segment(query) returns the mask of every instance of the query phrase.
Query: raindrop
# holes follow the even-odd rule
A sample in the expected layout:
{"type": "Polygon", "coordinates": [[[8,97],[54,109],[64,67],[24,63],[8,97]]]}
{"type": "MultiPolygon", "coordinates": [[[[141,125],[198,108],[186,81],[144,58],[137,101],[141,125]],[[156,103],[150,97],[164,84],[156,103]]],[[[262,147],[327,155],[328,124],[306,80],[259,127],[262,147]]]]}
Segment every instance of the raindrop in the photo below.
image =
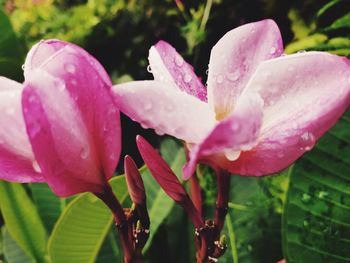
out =
{"type": "Polygon", "coordinates": [[[234,161],[238,159],[240,155],[240,151],[229,150],[225,150],[224,153],[225,153],[225,157],[230,161],[234,161]]]}
{"type": "Polygon", "coordinates": [[[58,87],[58,89],[61,93],[62,92],[65,90],[65,86],[62,82],[58,87]]]}
{"type": "Polygon", "coordinates": [[[183,65],[184,61],[182,57],[178,55],[177,57],[176,55],[175,61],[176,65],[180,67],[183,65]]]}
{"type": "Polygon", "coordinates": [[[152,73],[152,70],[151,65],[148,65],[147,67],[147,71],[150,73],[152,73]]]}
{"type": "Polygon", "coordinates": [[[80,151],[80,155],[81,159],[86,159],[88,157],[89,151],[88,147],[83,147],[80,151]]]}
{"type": "Polygon", "coordinates": [[[165,134],[163,131],[156,129],[155,130],[156,134],[160,136],[161,136],[165,134]]]}
{"type": "Polygon", "coordinates": [[[35,172],[40,173],[41,173],[41,169],[37,161],[35,159],[32,163],[32,166],[35,172]]]}
{"type": "Polygon", "coordinates": [[[24,72],[25,69],[25,65],[24,63],[21,67],[24,72]]]}
{"type": "Polygon", "coordinates": [[[296,53],[306,53],[306,50],[300,50],[296,53]]]}
{"type": "Polygon", "coordinates": [[[219,75],[216,80],[218,84],[219,84],[223,83],[223,79],[224,80],[222,75],[219,75]]]}
{"type": "Polygon", "coordinates": [[[302,197],[301,201],[302,199],[302,202],[307,203],[311,200],[311,196],[309,194],[305,193],[303,193],[302,197]]]}
{"type": "Polygon", "coordinates": [[[318,194],[318,196],[321,200],[322,199],[328,196],[328,192],[324,191],[320,191],[318,194]]]}
{"type": "Polygon", "coordinates": [[[275,47],[271,47],[270,52],[270,54],[275,54],[276,52],[276,48],[275,47]]]}
{"type": "Polygon", "coordinates": [[[184,77],[184,81],[185,83],[189,83],[192,79],[192,76],[190,74],[186,73],[184,77]]]}
{"type": "MultiPolygon", "coordinates": [[[[205,72],[206,76],[207,74],[208,76],[209,70],[208,68],[205,72]]],[[[349,80],[350,82],[350,77],[349,80]]]]}
{"type": "Polygon", "coordinates": [[[299,141],[300,149],[304,151],[310,151],[313,147],[315,143],[315,138],[313,134],[309,132],[306,132],[302,134],[299,141]]]}
{"type": "Polygon", "coordinates": [[[76,68],[74,64],[70,63],[67,63],[65,66],[66,71],[73,74],[76,72],[76,68]]]}
{"type": "Polygon", "coordinates": [[[148,111],[152,109],[152,105],[151,101],[146,101],[148,102],[145,102],[144,106],[144,110],[148,111]]]}
{"type": "Polygon", "coordinates": [[[228,73],[226,76],[228,80],[233,81],[235,81],[239,79],[240,75],[240,71],[237,69],[236,71],[228,73]]]}
{"type": "Polygon", "coordinates": [[[72,85],[76,86],[77,85],[77,81],[74,79],[72,79],[71,82],[72,85]]]}
{"type": "Polygon", "coordinates": [[[148,129],[149,128],[145,123],[141,123],[141,127],[144,129],[148,129]]]}
{"type": "Polygon", "coordinates": [[[240,127],[240,124],[237,122],[233,122],[235,123],[232,123],[231,127],[230,127],[232,131],[238,131],[240,127]]]}

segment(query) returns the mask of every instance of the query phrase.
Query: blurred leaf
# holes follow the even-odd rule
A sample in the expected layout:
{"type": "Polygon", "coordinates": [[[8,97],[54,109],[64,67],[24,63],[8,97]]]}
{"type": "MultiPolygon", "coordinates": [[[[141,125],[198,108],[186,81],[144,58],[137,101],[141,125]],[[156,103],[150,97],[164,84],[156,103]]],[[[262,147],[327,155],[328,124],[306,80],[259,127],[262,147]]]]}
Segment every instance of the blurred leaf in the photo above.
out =
{"type": "Polygon", "coordinates": [[[291,43],[285,47],[285,51],[288,55],[289,54],[295,53],[299,51],[313,49],[318,45],[325,43],[328,37],[326,35],[320,34],[315,34],[301,39],[297,41],[295,41],[291,43]]]}
{"type": "Polygon", "coordinates": [[[103,244],[99,252],[99,254],[96,260],[96,263],[100,263],[113,262],[115,263],[118,262],[122,263],[123,261],[121,254],[123,253],[119,251],[119,249],[117,240],[118,236],[116,234],[115,229],[111,228],[105,239],[103,244]]]}
{"type": "Polygon", "coordinates": [[[286,191],[289,174],[289,168],[280,174],[262,178],[260,177],[245,177],[232,175],[231,181],[231,197],[229,205],[229,212],[226,218],[224,232],[228,238],[228,248],[222,259],[222,262],[243,262],[252,263],[256,262],[273,263],[282,258],[281,237],[281,212],[283,203],[284,195],[286,191]]]}
{"type": "Polygon", "coordinates": [[[4,245],[4,253],[6,260],[6,262],[11,263],[24,263],[31,262],[31,261],[26,255],[24,251],[19,247],[15,241],[10,235],[7,230],[5,226],[2,229],[2,234],[4,245]]]}
{"type": "Polygon", "coordinates": [[[315,148],[296,163],[290,179],[290,185],[284,210],[283,223],[283,238],[284,254],[288,262],[292,263],[295,262],[301,263],[312,262],[328,262],[337,263],[350,261],[350,180],[349,176],[350,172],[350,111],[348,111],[332,129],[320,139],[315,148]]]}
{"type": "Polygon", "coordinates": [[[30,258],[31,262],[45,262],[46,234],[45,230],[35,206],[26,192],[22,184],[11,183],[0,181],[0,208],[8,231],[11,236],[26,254],[30,258]]]}
{"type": "Polygon", "coordinates": [[[48,186],[47,184],[43,183],[37,183],[35,184],[31,184],[31,189],[32,195],[40,216],[43,222],[48,233],[50,233],[55,223],[59,217],[64,206],[65,199],[61,199],[54,194],[48,186]]]}
{"type": "Polygon", "coordinates": [[[334,22],[328,27],[324,30],[333,30],[341,28],[350,28],[350,13],[348,13],[342,17],[338,19],[334,22]]]}
{"type": "MultiPolygon", "coordinates": [[[[146,191],[148,209],[151,223],[150,228],[150,235],[148,240],[144,248],[144,253],[146,253],[150,246],[152,242],[153,238],[157,231],[159,227],[167,217],[173,208],[175,204],[173,200],[168,197],[155,180],[146,167],[140,170],[145,187],[146,191]]],[[[185,162],[185,158],[184,149],[175,140],[167,138],[163,142],[161,146],[161,153],[163,157],[167,162],[171,168],[180,179],[182,172],[182,166],[185,162]]]]}
{"type": "MultiPolygon", "coordinates": [[[[106,205],[96,197],[88,192],[80,195],[69,204],[63,212],[55,226],[49,240],[48,249],[50,260],[55,263],[70,263],[68,262],[80,263],[95,262],[96,258],[112,224],[112,215],[106,205]]],[[[127,189],[124,176],[119,176],[109,181],[121,205],[126,200],[127,194],[127,189]]],[[[116,230],[114,235],[117,235],[116,230]]]]}
{"type": "Polygon", "coordinates": [[[22,71],[21,68],[24,53],[19,41],[17,37],[14,32],[10,22],[6,14],[0,9],[0,26],[1,30],[0,39],[0,76],[4,76],[12,79],[21,80],[22,71]]]}

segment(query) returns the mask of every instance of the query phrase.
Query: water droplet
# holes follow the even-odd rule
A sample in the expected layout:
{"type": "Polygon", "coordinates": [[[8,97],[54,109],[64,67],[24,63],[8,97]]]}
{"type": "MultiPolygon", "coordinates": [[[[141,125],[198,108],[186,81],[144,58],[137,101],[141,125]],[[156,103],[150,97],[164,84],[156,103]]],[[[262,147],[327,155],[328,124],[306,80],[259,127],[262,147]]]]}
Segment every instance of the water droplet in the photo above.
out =
{"type": "MultiPolygon", "coordinates": [[[[209,70],[208,68],[205,72],[206,76],[207,74],[208,76],[209,70]]],[[[350,77],[349,80],[350,82],[350,77]]]]}
{"type": "Polygon", "coordinates": [[[25,69],[25,65],[24,63],[21,67],[24,72],[25,69]]]}
{"type": "Polygon", "coordinates": [[[147,67],[147,71],[150,73],[152,73],[152,70],[151,65],[148,65],[147,67]]]}
{"type": "Polygon", "coordinates": [[[37,161],[35,159],[32,163],[32,166],[35,172],[40,173],[41,173],[41,169],[37,161]]]}
{"type": "Polygon", "coordinates": [[[58,86],[58,90],[61,92],[63,92],[65,89],[66,88],[64,84],[62,83],[58,86]]]}
{"type": "Polygon", "coordinates": [[[328,192],[324,191],[320,191],[318,194],[318,196],[320,199],[324,199],[323,198],[328,196],[328,192]]]}
{"type": "Polygon", "coordinates": [[[313,147],[315,144],[315,138],[313,134],[309,132],[306,132],[302,134],[299,141],[300,150],[306,151],[310,151],[313,147]]]}
{"type": "Polygon", "coordinates": [[[184,77],[184,81],[185,83],[189,83],[192,79],[192,76],[190,74],[186,73],[184,77]]]}
{"type": "Polygon", "coordinates": [[[230,161],[234,161],[238,159],[239,157],[241,152],[239,151],[229,150],[225,150],[224,153],[226,158],[230,161]]]}
{"type": "Polygon", "coordinates": [[[302,202],[307,203],[311,200],[311,196],[309,194],[305,193],[303,193],[302,197],[301,201],[302,199],[302,202]]]}
{"type": "Polygon", "coordinates": [[[149,128],[145,123],[141,123],[141,127],[144,129],[148,129],[149,128]]]}
{"type": "Polygon", "coordinates": [[[160,136],[164,135],[165,133],[162,131],[158,129],[155,129],[156,134],[160,136]]]}
{"type": "Polygon", "coordinates": [[[228,73],[226,76],[228,80],[233,81],[235,81],[239,79],[240,75],[240,71],[237,69],[236,71],[228,73]]]}
{"type": "Polygon", "coordinates": [[[296,53],[306,53],[306,50],[300,50],[296,53]]]}
{"type": "Polygon", "coordinates": [[[271,47],[270,52],[270,54],[275,54],[277,50],[276,49],[275,47],[271,47]]]}
{"type": "Polygon", "coordinates": [[[71,82],[72,85],[76,86],[77,85],[77,81],[74,79],[72,79],[71,82]]]}
{"type": "Polygon", "coordinates": [[[74,74],[76,71],[76,67],[75,65],[71,63],[67,63],[65,66],[66,71],[72,74],[74,74]]]}
{"type": "Polygon", "coordinates": [[[144,110],[148,111],[152,109],[152,102],[150,101],[146,101],[144,105],[144,110]]]}
{"type": "Polygon", "coordinates": [[[184,59],[179,55],[177,55],[175,59],[175,62],[177,66],[181,67],[183,65],[184,61],[184,59]]]}
{"type": "Polygon", "coordinates": [[[240,127],[240,124],[237,122],[233,122],[235,123],[232,123],[231,127],[230,127],[232,131],[238,131],[240,127]]]}
{"type": "Polygon", "coordinates": [[[81,147],[80,154],[81,159],[86,159],[88,157],[89,153],[89,148],[87,147],[83,147],[82,149],[81,147]]]}
{"type": "Polygon", "coordinates": [[[224,80],[222,75],[218,75],[217,79],[216,80],[218,84],[219,84],[223,83],[223,79],[224,80]]]}

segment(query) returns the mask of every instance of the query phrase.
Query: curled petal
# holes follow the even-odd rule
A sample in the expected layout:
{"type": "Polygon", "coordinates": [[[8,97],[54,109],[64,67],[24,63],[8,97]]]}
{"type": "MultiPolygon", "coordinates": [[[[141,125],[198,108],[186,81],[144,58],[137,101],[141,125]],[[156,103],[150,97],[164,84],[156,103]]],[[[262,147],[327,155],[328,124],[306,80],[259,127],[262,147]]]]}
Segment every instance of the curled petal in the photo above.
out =
{"type": "Polygon", "coordinates": [[[66,196],[86,191],[95,192],[100,192],[105,182],[105,178],[99,169],[100,167],[93,142],[92,134],[89,133],[79,110],[75,103],[74,99],[70,97],[63,81],[52,77],[44,71],[38,69],[31,73],[31,78],[26,81],[22,97],[23,112],[28,135],[36,158],[43,175],[53,191],[60,196],[66,196]]]}
{"type": "Polygon", "coordinates": [[[223,153],[227,157],[222,156],[223,159],[230,159],[233,161],[239,157],[241,151],[246,151],[257,145],[263,118],[263,107],[264,103],[259,95],[252,93],[246,93],[240,97],[234,113],[216,125],[214,129],[210,133],[203,141],[192,149],[189,155],[190,159],[183,169],[184,173],[184,179],[188,179],[193,173],[198,160],[205,159],[209,156],[223,153]]]}
{"type": "Polygon", "coordinates": [[[177,177],[168,165],[161,157],[157,152],[145,139],[140,136],[137,136],[136,142],[141,155],[146,164],[153,176],[161,187],[167,194],[170,197],[184,208],[189,215],[193,221],[195,227],[200,227],[203,223],[201,218],[197,210],[194,206],[190,198],[184,188],[180,182],[177,177]]]}
{"type": "Polygon", "coordinates": [[[251,81],[247,86],[247,90],[258,92],[265,101],[264,114],[264,120],[258,145],[250,151],[241,154],[238,160],[230,165],[230,171],[244,175],[263,175],[277,172],[285,168],[292,163],[304,153],[312,148],[318,138],[334,125],[350,104],[350,63],[348,59],[320,52],[307,52],[278,58],[262,63],[251,81]]]}
{"type": "Polygon", "coordinates": [[[146,198],[144,186],[140,173],[135,163],[131,157],[127,155],[124,160],[125,174],[126,180],[128,187],[129,193],[133,203],[140,205],[144,205],[146,201],[146,198]]]}
{"type": "Polygon", "coordinates": [[[208,77],[208,100],[210,105],[215,109],[216,113],[217,119],[222,119],[229,115],[233,110],[239,97],[252,75],[255,71],[260,62],[280,56],[283,52],[283,45],[281,35],[277,25],[271,20],[263,20],[258,22],[246,24],[230,31],[224,35],[212,49],[210,57],[208,77]]]}
{"type": "Polygon", "coordinates": [[[152,46],[149,52],[149,61],[152,71],[155,80],[162,82],[169,86],[169,85],[179,89],[203,101],[207,101],[207,91],[201,80],[197,76],[194,71],[192,66],[185,61],[170,44],[164,41],[159,41],[156,45],[152,46]]]}
{"type": "Polygon", "coordinates": [[[116,104],[118,108],[132,119],[140,123],[143,127],[155,129],[157,133],[163,134],[165,133],[186,141],[195,143],[200,141],[212,128],[216,122],[213,113],[206,103],[199,100],[181,91],[164,87],[166,84],[155,81],[136,81],[123,84],[115,85],[112,89],[116,104]]]}
{"type": "MultiPolygon", "coordinates": [[[[121,136],[119,112],[113,102],[110,92],[111,85],[107,74],[96,60],[84,50],[77,46],[63,42],[65,46],[48,58],[39,68],[54,77],[63,81],[62,88],[56,85],[51,88],[66,89],[76,106],[76,110],[80,112],[84,124],[91,135],[93,144],[96,152],[102,162],[105,177],[108,179],[112,176],[119,159],[121,148],[121,136]]],[[[62,44],[62,41],[53,40],[38,43],[37,52],[32,57],[33,62],[38,55],[45,46],[58,42],[62,44]]]]}
{"type": "Polygon", "coordinates": [[[0,78],[0,157],[0,179],[15,182],[43,182],[44,178],[41,176],[40,171],[36,164],[32,150],[26,132],[21,107],[21,95],[22,85],[14,81],[1,77],[0,78]]]}

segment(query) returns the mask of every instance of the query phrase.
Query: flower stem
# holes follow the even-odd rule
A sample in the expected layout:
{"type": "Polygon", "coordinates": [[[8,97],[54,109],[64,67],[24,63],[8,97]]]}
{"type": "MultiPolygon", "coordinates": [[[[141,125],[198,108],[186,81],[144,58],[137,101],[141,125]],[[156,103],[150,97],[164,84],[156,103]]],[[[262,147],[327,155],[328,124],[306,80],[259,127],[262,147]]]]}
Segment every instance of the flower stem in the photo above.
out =
{"type": "Polygon", "coordinates": [[[134,253],[132,244],[132,240],[129,239],[128,223],[122,207],[109,185],[104,188],[104,191],[100,193],[93,193],[106,204],[112,212],[121,241],[124,253],[124,262],[127,263],[135,262],[134,259],[134,253]]]}
{"type": "Polygon", "coordinates": [[[216,235],[215,237],[217,241],[220,237],[220,233],[223,227],[228,209],[229,196],[230,182],[230,174],[223,170],[219,169],[216,171],[217,179],[217,199],[214,218],[214,222],[216,226],[216,235]]]}

